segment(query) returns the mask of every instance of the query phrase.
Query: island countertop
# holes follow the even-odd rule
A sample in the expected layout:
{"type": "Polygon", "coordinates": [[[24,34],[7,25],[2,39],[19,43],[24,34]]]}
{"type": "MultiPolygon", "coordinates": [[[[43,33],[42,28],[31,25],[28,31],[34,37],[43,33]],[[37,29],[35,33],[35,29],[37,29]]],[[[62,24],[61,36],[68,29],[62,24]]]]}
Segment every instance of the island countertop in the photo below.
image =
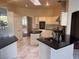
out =
{"type": "Polygon", "coordinates": [[[70,41],[58,42],[54,39],[50,37],[48,38],[38,38],[37,40],[47,45],[52,48],[56,49],[57,51],[59,49],[67,46],[75,43],[78,41],[77,38],[76,38],[72,36],[71,35],[71,39],[69,35],[67,35],[65,39],[70,41]],[[72,41],[71,42],[71,40],[72,40],[72,41]]]}
{"type": "Polygon", "coordinates": [[[17,41],[18,40],[16,36],[9,36],[11,37],[8,36],[6,37],[0,37],[0,49],[1,49],[17,41]]]}
{"type": "Polygon", "coordinates": [[[32,31],[31,34],[39,34],[43,31],[32,31]]]}

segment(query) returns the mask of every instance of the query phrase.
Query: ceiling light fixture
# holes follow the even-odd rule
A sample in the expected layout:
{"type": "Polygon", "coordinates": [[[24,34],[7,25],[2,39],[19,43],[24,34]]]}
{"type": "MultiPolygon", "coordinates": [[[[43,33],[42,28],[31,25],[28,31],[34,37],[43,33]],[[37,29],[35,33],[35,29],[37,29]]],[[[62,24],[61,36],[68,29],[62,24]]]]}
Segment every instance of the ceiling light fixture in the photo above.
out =
{"type": "Polygon", "coordinates": [[[46,5],[47,6],[51,5],[47,2],[46,5]]]}
{"type": "Polygon", "coordinates": [[[26,5],[25,3],[25,7],[28,7],[27,3],[26,5]]]}
{"type": "Polygon", "coordinates": [[[41,5],[40,1],[38,0],[29,0],[35,5],[41,5]]]}

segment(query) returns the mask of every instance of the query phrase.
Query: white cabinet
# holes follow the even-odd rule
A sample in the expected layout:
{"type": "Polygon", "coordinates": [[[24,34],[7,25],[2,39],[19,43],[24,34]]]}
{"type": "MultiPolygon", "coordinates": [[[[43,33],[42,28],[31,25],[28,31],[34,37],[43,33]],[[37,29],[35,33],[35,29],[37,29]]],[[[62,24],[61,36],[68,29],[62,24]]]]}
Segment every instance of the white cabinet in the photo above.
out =
{"type": "Polygon", "coordinates": [[[40,37],[40,34],[31,34],[31,45],[38,45],[39,44],[37,39],[40,37]]]}
{"type": "Polygon", "coordinates": [[[43,43],[39,42],[39,49],[40,59],[66,59],[64,58],[69,59],[73,59],[73,48],[74,50],[73,46],[74,48],[74,44],[72,44],[68,46],[61,48],[57,50],[54,49],[43,43]]]}
{"type": "Polygon", "coordinates": [[[1,49],[0,50],[0,59],[16,59],[17,55],[17,42],[15,42],[1,49]]]}
{"type": "Polygon", "coordinates": [[[67,20],[68,16],[67,18],[67,12],[61,12],[60,23],[62,26],[67,26],[67,20]]]}
{"type": "Polygon", "coordinates": [[[51,53],[50,55],[51,51],[50,48],[51,50],[51,48],[45,44],[44,44],[40,42],[39,43],[39,55],[40,59],[52,59],[50,57],[51,53]]]}

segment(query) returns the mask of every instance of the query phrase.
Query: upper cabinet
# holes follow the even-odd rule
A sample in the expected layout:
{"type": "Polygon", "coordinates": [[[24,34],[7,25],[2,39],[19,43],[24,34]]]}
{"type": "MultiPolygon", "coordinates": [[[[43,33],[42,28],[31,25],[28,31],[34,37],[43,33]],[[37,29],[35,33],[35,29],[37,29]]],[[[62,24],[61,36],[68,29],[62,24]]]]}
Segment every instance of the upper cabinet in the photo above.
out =
{"type": "Polygon", "coordinates": [[[68,16],[67,18],[68,14],[68,1],[66,0],[61,0],[60,3],[61,7],[60,20],[60,25],[65,26],[67,26],[67,20],[68,16]]]}
{"type": "Polygon", "coordinates": [[[58,17],[59,16],[54,16],[56,17],[35,17],[36,24],[39,24],[40,21],[43,21],[47,24],[58,24],[58,22],[56,21],[58,17]]]}
{"type": "Polygon", "coordinates": [[[67,12],[61,12],[60,23],[62,26],[67,26],[67,12]]]}

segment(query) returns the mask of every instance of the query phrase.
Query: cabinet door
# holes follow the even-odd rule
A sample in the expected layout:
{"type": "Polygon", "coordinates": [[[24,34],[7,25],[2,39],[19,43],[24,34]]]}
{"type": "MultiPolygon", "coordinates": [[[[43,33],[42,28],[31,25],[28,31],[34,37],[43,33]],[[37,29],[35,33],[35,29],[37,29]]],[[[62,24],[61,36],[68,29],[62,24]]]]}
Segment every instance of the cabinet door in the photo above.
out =
{"type": "Polygon", "coordinates": [[[40,59],[52,59],[50,58],[51,54],[50,56],[51,52],[51,48],[45,44],[40,42],[39,43],[39,55],[40,59]]]}
{"type": "Polygon", "coordinates": [[[1,56],[0,54],[0,59],[16,59],[17,55],[17,45],[16,44],[18,43],[15,43],[17,42],[13,43],[1,49],[0,52],[1,56]]]}
{"type": "Polygon", "coordinates": [[[61,18],[60,16],[61,20],[60,19],[61,22],[59,23],[63,26],[67,26],[67,12],[61,12],[61,18]]]}
{"type": "Polygon", "coordinates": [[[37,40],[40,36],[40,34],[31,34],[31,38],[30,42],[31,40],[31,45],[38,45],[38,41],[37,40]]]}

